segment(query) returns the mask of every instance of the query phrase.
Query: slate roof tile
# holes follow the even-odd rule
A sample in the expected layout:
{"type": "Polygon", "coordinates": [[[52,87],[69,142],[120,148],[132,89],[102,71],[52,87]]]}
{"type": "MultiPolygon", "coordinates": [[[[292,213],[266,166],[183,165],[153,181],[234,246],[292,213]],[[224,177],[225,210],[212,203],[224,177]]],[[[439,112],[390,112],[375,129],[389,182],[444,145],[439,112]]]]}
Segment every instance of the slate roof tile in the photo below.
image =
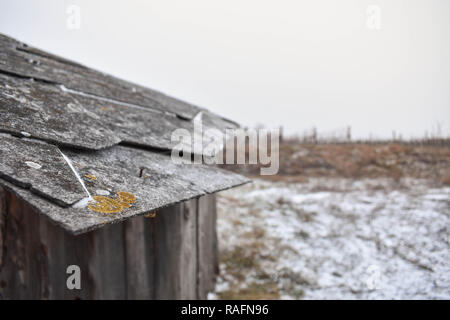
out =
{"type": "Polygon", "coordinates": [[[248,182],[247,178],[234,173],[213,167],[197,164],[178,165],[173,163],[170,156],[123,146],[117,146],[96,152],[67,150],[63,149],[62,153],[69,159],[82,181],[80,182],[62,157],[56,147],[43,142],[35,142],[25,138],[20,138],[2,134],[0,138],[1,145],[7,146],[0,148],[0,169],[3,177],[0,182],[36,207],[41,212],[74,234],[81,233],[103,225],[137,215],[143,214],[175,203],[222,190],[248,182]],[[136,197],[136,202],[112,215],[90,209],[89,202],[83,201],[90,196],[104,196],[114,200],[118,198],[117,192],[126,192],[136,197]],[[42,165],[41,168],[29,168],[24,162],[32,154],[42,157],[32,161],[42,165]],[[64,196],[71,195],[70,201],[73,205],[64,209],[58,202],[48,200],[58,196],[64,201],[68,201],[64,196]],[[11,160],[22,151],[26,152],[17,162],[11,160]],[[44,189],[47,197],[40,197],[44,189]],[[86,186],[87,192],[83,191],[82,184],[86,186]],[[7,183],[5,176],[13,182],[7,183]],[[19,180],[24,183],[13,183],[19,180]],[[5,164],[10,166],[5,168],[5,164]]]}
{"type": "MultiPolygon", "coordinates": [[[[228,128],[237,128],[237,124],[206,110],[155,91],[116,78],[26,45],[0,34],[0,131],[5,132],[0,134],[0,184],[29,203],[38,211],[73,234],[81,233],[134,216],[144,214],[172,204],[246,183],[248,179],[237,174],[210,166],[189,164],[178,165],[173,162],[169,155],[174,146],[170,136],[175,129],[184,129],[195,135],[194,128],[200,119],[205,130],[213,128],[217,131],[206,137],[203,147],[228,128]]],[[[203,150],[198,151],[207,156],[214,155],[203,150]]]]}
{"type": "Polygon", "coordinates": [[[23,76],[39,79],[62,85],[70,89],[82,92],[112,99],[175,114],[186,119],[192,119],[203,109],[196,106],[166,95],[158,91],[150,89],[134,84],[86,67],[82,65],[29,46],[4,35],[0,34],[0,70],[23,76]]]}

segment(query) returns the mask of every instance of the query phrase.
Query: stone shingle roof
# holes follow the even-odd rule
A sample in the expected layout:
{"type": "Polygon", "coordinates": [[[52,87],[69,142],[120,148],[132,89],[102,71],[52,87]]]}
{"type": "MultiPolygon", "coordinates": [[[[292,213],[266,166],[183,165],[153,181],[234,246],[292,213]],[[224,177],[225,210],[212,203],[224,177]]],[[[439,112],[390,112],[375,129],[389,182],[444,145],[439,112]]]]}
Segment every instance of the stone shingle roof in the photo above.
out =
{"type": "Polygon", "coordinates": [[[29,203],[38,211],[73,234],[77,234],[182,201],[242,184],[249,181],[242,176],[210,166],[188,164],[178,165],[171,162],[170,153],[174,146],[170,136],[175,129],[184,129],[195,135],[194,126],[196,120],[200,115],[204,129],[213,128],[223,132],[228,128],[237,128],[237,124],[214,114],[204,109],[158,92],[102,73],[31,47],[0,34],[0,133],[0,185],[10,190],[29,203]]]}

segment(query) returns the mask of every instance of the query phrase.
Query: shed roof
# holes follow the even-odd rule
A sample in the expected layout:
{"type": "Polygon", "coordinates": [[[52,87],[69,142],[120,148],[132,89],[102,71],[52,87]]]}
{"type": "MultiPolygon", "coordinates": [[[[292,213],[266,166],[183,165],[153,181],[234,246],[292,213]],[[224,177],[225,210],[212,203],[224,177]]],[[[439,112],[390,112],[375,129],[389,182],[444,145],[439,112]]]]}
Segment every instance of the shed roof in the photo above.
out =
{"type": "Polygon", "coordinates": [[[32,47],[0,34],[0,133],[0,184],[31,204],[35,209],[70,232],[77,234],[182,201],[249,182],[246,178],[231,172],[209,166],[187,164],[175,165],[169,155],[174,146],[170,138],[173,131],[179,128],[185,129],[194,134],[194,123],[200,114],[203,126],[223,131],[228,128],[237,128],[237,124],[196,106],[171,97],[159,92],[113,77],[32,47]]]}

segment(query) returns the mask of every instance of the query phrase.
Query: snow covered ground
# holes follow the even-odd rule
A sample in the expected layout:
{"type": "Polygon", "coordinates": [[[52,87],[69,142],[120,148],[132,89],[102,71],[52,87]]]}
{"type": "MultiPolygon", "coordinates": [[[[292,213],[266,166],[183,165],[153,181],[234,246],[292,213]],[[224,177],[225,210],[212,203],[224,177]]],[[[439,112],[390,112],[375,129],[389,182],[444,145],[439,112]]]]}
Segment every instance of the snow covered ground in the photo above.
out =
{"type": "Polygon", "coordinates": [[[220,273],[215,292],[209,298],[288,299],[450,299],[450,187],[434,187],[424,180],[408,179],[397,181],[385,178],[356,180],[340,178],[310,178],[303,183],[272,182],[257,180],[250,184],[220,193],[218,197],[218,219],[219,245],[221,254],[220,273]]]}

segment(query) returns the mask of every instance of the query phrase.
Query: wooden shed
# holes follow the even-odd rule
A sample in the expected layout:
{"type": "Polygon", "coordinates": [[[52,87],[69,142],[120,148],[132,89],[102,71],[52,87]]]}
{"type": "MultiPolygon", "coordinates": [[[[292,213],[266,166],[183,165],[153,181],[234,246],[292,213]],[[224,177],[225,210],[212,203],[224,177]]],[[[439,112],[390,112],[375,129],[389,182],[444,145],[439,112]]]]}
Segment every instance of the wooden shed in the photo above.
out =
{"type": "MultiPolygon", "coordinates": [[[[170,156],[175,147],[170,134],[180,128],[195,135],[194,124],[201,117],[203,127],[217,129],[222,133],[228,128],[236,128],[237,124],[201,108],[147,88],[124,81],[37,49],[0,34],[0,299],[203,299],[213,289],[218,266],[215,192],[246,183],[247,179],[237,174],[202,164],[175,164],[170,156]],[[79,284],[71,285],[78,270],[79,284]]],[[[193,149],[192,154],[211,156],[201,149],[193,149]]]]}

